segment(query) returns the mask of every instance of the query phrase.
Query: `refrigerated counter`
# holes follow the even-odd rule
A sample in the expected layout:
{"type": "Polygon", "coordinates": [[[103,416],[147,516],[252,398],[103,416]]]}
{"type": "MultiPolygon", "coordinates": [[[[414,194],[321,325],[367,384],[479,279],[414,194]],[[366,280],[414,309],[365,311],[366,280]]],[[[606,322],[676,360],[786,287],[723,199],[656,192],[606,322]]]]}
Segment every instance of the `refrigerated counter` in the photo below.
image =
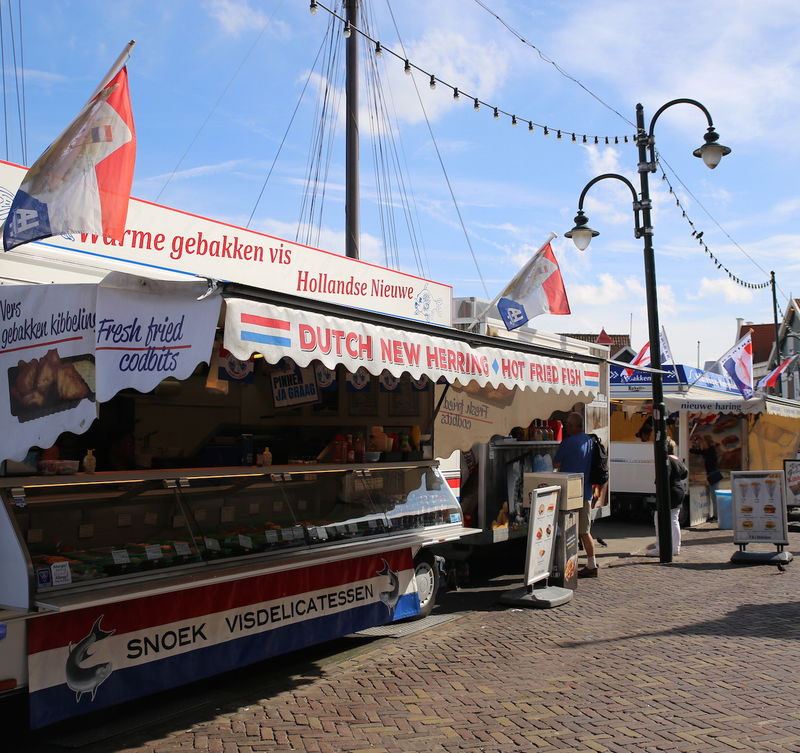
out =
{"type": "Polygon", "coordinates": [[[16,680],[17,689],[29,688],[33,727],[104,707],[318,642],[328,630],[336,636],[417,613],[419,603],[413,580],[413,554],[419,546],[456,538],[463,533],[461,509],[433,461],[342,466],[300,465],[85,474],[0,479],[0,564],[3,568],[0,621],[7,626],[6,638],[0,641],[0,681],[16,680]]]}

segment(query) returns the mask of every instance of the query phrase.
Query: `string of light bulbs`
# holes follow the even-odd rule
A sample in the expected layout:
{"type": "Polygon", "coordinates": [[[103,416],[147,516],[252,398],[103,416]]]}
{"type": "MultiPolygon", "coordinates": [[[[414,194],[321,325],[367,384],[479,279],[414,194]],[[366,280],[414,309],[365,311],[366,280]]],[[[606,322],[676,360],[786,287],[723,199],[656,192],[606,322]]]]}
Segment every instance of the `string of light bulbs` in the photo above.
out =
{"type": "Polygon", "coordinates": [[[458,100],[462,98],[471,100],[474,111],[478,111],[484,108],[491,111],[494,119],[499,120],[501,116],[509,120],[512,126],[524,125],[530,133],[538,132],[547,137],[554,135],[556,140],[586,145],[606,145],[635,144],[635,134],[628,134],[608,136],[584,134],[564,128],[557,128],[547,124],[542,124],[531,119],[520,117],[513,113],[483,100],[447,82],[388,47],[383,46],[379,40],[375,39],[330,8],[317,0],[310,0],[310,13],[315,14],[320,7],[343,23],[342,32],[345,39],[355,32],[373,45],[375,55],[379,57],[387,53],[403,63],[405,74],[410,75],[416,71],[428,78],[430,89],[436,89],[438,84],[452,92],[453,99],[458,100]]]}
{"type": "Polygon", "coordinates": [[[701,247],[717,268],[723,270],[733,282],[745,288],[757,290],[764,289],[770,286],[772,282],[768,281],[761,283],[753,283],[745,281],[732,273],[717,257],[709,248],[703,239],[704,231],[698,231],[693,221],[688,215],[664,170],[659,161],[659,166],[661,169],[661,177],[662,181],[666,182],[669,190],[669,194],[675,199],[676,206],[680,209],[683,217],[692,229],[691,235],[696,239],[701,247]]]}

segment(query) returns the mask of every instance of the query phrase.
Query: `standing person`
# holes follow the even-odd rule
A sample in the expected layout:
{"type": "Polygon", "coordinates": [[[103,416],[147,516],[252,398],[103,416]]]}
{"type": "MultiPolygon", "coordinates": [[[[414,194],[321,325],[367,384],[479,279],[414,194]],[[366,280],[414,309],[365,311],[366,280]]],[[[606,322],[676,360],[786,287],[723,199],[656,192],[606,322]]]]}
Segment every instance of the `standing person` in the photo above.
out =
{"type": "Polygon", "coordinates": [[[558,471],[583,474],[583,506],[579,514],[579,534],[587,559],[586,565],[580,568],[577,574],[579,578],[597,578],[598,568],[595,556],[595,545],[590,532],[593,489],[590,481],[593,447],[593,438],[584,432],[584,419],[580,413],[572,412],[566,418],[564,427],[565,439],[561,442],[554,459],[554,466],[558,471]]]}
{"type": "MultiPolygon", "coordinates": [[[[677,455],[677,448],[673,439],[667,437],[666,442],[668,466],[668,482],[670,498],[670,508],[672,543],[673,556],[680,554],[681,540],[680,515],[682,507],[688,492],[688,468],[677,455]]],[[[653,513],[656,532],[656,544],[648,547],[648,556],[659,556],[658,539],[658,510],[653,513]]]]}
{"type": "Polygon", "coordinates": [[[723,476],[718,466],[718,459],[716,447],[712,437],[708,435],[704,435],[699,438],[695,438],[693,445],[690,449],[691,454],[701,455],[704,465],[709,492],[709,498],[711,510],[711,520],[717,520],[717,511],[716,490],[723,476]]]}

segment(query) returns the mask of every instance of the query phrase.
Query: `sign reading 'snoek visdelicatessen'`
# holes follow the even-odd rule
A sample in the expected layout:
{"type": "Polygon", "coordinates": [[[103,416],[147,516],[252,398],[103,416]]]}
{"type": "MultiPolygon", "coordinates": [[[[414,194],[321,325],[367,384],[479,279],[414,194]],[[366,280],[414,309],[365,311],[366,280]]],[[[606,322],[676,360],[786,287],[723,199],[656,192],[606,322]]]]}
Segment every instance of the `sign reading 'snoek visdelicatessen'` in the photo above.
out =
{"type": "Polygon", "coordinates": [[[245,576],[235,580],[49,614],[30,621],[27,635],[31,724],[35,729],[67,718],[103,709],[216,674],[223,669],[235,669],[349,633],[416,615],[420,609],[410,549],[354,557],[338,562],[301,567],[292,571],[245,576]]]}
{"type": "MultiPolygon", "coordinates": [[[[216,279],[387,314],[407,319],[449,326],[451,321],[452,290],[450,286],[250,230],[136,199],[131,199],[124,238],[121,244],[98,235],[78,234],[68,237],[58,236],[18,247],[11,254],[19,255],[34,254],[39,257],[66,252],[81,254],[95,266],[103,266],[105,260],[133,265],[139,268],[113,266],[108,268],[143,275],[161,270],[216,279]]],[[[10,203],[26,171],[20,166],[0,162],[0,220],[5,219],[10,203]]]]}

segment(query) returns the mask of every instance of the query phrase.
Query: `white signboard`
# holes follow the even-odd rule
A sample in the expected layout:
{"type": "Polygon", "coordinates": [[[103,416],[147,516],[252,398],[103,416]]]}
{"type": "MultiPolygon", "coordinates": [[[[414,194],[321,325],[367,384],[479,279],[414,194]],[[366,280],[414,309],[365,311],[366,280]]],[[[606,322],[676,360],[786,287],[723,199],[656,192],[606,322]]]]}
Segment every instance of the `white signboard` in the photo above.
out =
{"type": "Polygon", "coordinates": [[[0,413],[3,429],[0,433],[0,459],[22,460],[31,446],[50,448],[62,432],[69,431],[80,434],[86,431],[96,417],[94,343],[96,285],[0,286],[0,413]]]}
{"type": "MultiPolygon", "coordinates": [[[[388,314],[408,319],[451,326],[452,290],[449,286],[261,233],[136,199],[130,199],[125,235],[121,244],[98,235],[78,234],[68,237],[58,236],[24,245],[8,253],[9,257],[37,256],[58,260],[79,255],[94,267],[146,275],[148,270],[196,275],[388,314]]],[[[0,162],[0,209],[0,220],[4,220],[13,197],[26,171],[23,167],[0,162]]]]}
{"type": "Polygon", "coordinates": [[[556,514],[558,507],[561,488],[557,486],[539,488],[531,490],[529,527],[526,557],[525,584],[529,586],[550,576],[554,540],[556,533],[556,514]]]}
{"type": "Polygon", "coordinates": [[[800,460],[787,460],[784,460],[784,469],[785,477],[787,506],[800,507],[800,460]]]}
{"type": "Polygon", "coordinates": [[[464,384],[474,381],[483,386],[487,384],[585,396],[588,403],[599,390],[598,371],[595,365],[527,353],[516,352],[500,347],[477,347],[461,340],[424,334],[355,320],[335,317],[243,299],[226,298],[224,347],[240,360],[246,360],[255,352],[261,352],[268,363],[277,363],[286,355],[303,368],[316,359],[331,370],[341,362],[353,375],[362,367],[377,377],[385,370],[398,377],[407,371],[415,380],[425,375],[435,382],[441,377],[464,384]]]}
{"type": "Polygon", "coordinates": [[[155,281],[114,272],[106,277],[97,289],[96,357],[97,373],[97,399],[101,402],[107,401],[122,389],[131,387],[145,393],[151,391],[165,378],[173,377],[179,380],[189,378],[199,362],[209,362],[222,298],[218,295],[196,300],[206,289],[205,283],[155,281]]]}
{"type": "Polygon", "coordinates": [[[779,545],[788,545],[787,511],[785,493],[785,480],[783,471],[733,471],[731,475],[734,535],[734,544],[763,543],[779,545]]]}

